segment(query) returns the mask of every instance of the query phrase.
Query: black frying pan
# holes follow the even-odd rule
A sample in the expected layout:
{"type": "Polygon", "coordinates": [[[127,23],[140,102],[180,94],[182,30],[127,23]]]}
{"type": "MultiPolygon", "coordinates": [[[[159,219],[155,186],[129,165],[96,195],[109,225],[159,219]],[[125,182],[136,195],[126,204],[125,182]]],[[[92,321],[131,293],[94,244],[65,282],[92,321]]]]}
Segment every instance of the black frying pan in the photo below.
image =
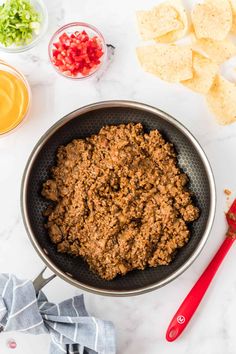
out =
{"type": "Polygon", "coordinates": [[[82,289],[100,294],[117,296],[138,294],[149,291],[162,286],[179,276],[196,258],[202,249],[208,237],[213,222],[215,209],[215,187],[212,172],[208,161],[202,149],[191,133],[176,120],[160,110],[140,103],[125,101],[108,101],[93,104],[79,109],[71,113],[56,123],[44,134],[35,147],[29,159],[23,176],[21,196],[22,213],[26,229],[30,239],[37,252],[49,268],[56,274],[72,284],[82,289]],[[168,141],[173,143],[177,152],[179,164],[183,171],[187,173],[190,179],[190,188],[194,192],[197,204],[201,211],[200,218],[191,225],[191,237],[187,245],[180,249],[170,265],[133,271],[124,276],[119,276],[111,281],[103,280],[89,270],[87,263],[80,258],[58,253],[55,246],[51,242],[44,227],[45,219],[42,211],[47,207],[48,203],[41,195],[42,183],[50,177],[50,169],[55,163],[56,152],[59,145],[66,144],[75,138],[84,138],[97,133],[105,125],[113,125],[130,122],[142,122],[146,131],[158,129],[168,141]]]}

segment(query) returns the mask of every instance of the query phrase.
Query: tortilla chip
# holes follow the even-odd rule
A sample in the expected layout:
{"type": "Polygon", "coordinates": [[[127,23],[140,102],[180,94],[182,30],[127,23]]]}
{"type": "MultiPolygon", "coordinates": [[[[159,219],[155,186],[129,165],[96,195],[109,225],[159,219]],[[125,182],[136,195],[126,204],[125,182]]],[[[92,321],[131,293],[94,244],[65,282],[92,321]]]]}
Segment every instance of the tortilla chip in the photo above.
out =
{"type": "Polygon", "coordinates": [[[137,18],[139,30],[143,40],[150,40],[160,36],[162,36],[172,31],[177,30],[182,27],[182,22],[178,19],[179,15],[175,8],[167,3],[163,3],[158,6],[154,7],[151,11],[137,11],[137,18]]]}
{"type": "Polygon", "coordinates": [[[230,4],[228,0],[206,0],[203,4],[198,4],[193,8],[192,15],[192,20],[197,38],[209,38],[215,40],[224,40],[231,29],[232,25],[232,10],[230,4]]]}
{"type": "Polygon", "coordinates": [[[236,0],[229,0],[231,7],[232,11],[233,21],[231,31],[232,33],[236,34],[236,0]]]}
{"type": "Polygon", "coordinates": [[[161,36],[158,36],[154,39],[158,42],[163,43],[168,43],[173,42],[184,37],[186,34],[188,30],[188,21],[186,11],[181,0],[169,0],[168,3],[171,6],[176,10],[178,14],[178,18],[181,24],[179,28],[180,29],[173,30],[170,32],[166,34],[161,36]]]}
{"type": "Polygon", "coordinates": [[[192,78],[192,51],[189,47],[185,46],[169,45],[160,45],[156,44],[156,45],[141,47],[137,48],[137,55],[141,65],[145,71],[149,72],[157,76],[163,80],[170,82],[178,82],[192,78]]]}
{"type": "Polygon", "coordinates": [[[182,82],[182,84],[190,89],[199,93],[206,94],[208,92],[212,85],[219,68],[217,64],[213,62],[209,59],[203,56],[199,53],[193,51],[193,77],[190,79],[182,82]]]}
{"type": "Polygon", "coordinates": [[[236,85],[226,80],[222,76],[217,75],[215,80],[210,90],[207,95],[207,101],[209,106],[212,111],[216,116],[219,124],[226,125],[231,123],[236,122],[236,85]]]}
{"type": "Polygon", "coordinates": [[[217,41],[216,41],[209,39],[203,39],[203,38],[198,40],[193,44],[193,48],[195,48],[203,52],[213,61],[219,64],[223,63],[224,62],[232,57],[236,55],[236,47],[234,43],[229,40],[217,41]]]}

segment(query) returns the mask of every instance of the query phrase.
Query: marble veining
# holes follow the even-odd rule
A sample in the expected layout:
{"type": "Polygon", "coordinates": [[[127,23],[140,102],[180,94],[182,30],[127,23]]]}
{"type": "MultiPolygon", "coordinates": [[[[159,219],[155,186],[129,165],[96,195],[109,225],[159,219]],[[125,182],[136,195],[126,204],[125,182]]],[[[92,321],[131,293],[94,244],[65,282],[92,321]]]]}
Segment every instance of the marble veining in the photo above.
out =
{"type": "MultiPolygon", "coordinates": [[[[84,105],[97,101],[112,99],[126,99],[139,101],[156,106],[170,114],[183,123],[196,137],[204,149],[211,163],[216,182],[217,192],[217,207],[215,220],[211,235],[202,253],[190,268],[180,277],[165,287],[148,294],[130,298],[111,298],[85,293],[85,300],[89,312],[96,316],[114,321],[117,333],[117,354],[236,354],[235,322],[236,300],[236,244],[232,249],[219,271],[194,318],[180,339],[174,343],[166,343],[165,332],[170,320],[181,302],[208,263],[222,241],[227,226],[223,215],[227,208],[226,197],[222,191],[226,188],[233,190],[231,201],[236,195],[236,166],[235,162],[236,124],[226,127],[218,126],[208,109],[204,97],[190,91],[183,86],[166,83],[142,71],[135,57],[135,47],[141,43],[135,23],[135,11],[151,7],[161,1],[157,0],[122,0],[116,1],[102,0],[98,1],[92,0],[81,1],[71,0],[45,0],[49,13],[49,26],[47,34],[39,45],[28,52],[20,54],[6,54],[0,53],[0,57],[22,70],[28,79],[32,89],[33,104],[30,117],[21,128],[12,134],[0,139],[0,268],[1,272],[12,272],[23,278],[33,278],[43,269],[43,263],[36,254],[26,234],[20,214],[20,183],[26,161],[33,147],[42,134],[55,122],[69,112],[84,105]],[[105,73],[99,80],[94,79],[81,82],[73,82],[58,75],[50,65],[47,53],[48,42],[52,34],[58,27],[71,21],[86,21],[98,27],[103,33],[107,42],[113,44],[116,48],[114,59],[105,73]]],[[[13,336],[18,342],[14,354],[44,354],[48,352],[49,340],[47,336],[34,337],[21,334],[0,333],[0,354],[9,354],[13,351],[7,348],[6,341],[13,336]]],[[[57,278],[45,287],[45,292],[51,301],[60,301],[82,292],[57,278]]],[[[222,68],[226,75],[235,81],[236,60],[232,59],[227,67],[222,68]]],[[[196,1],[184,0],[188,7],[196,1]]]]}

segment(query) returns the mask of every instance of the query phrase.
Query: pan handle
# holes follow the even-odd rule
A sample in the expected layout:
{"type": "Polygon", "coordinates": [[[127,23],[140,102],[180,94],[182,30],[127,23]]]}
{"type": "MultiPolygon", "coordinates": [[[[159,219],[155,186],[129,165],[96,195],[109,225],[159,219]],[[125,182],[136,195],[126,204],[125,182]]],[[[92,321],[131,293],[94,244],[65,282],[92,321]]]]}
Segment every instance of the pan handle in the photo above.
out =
{"type": "Polygon", "coordinates": [[[41,289],[48,283],[53,279],[57,276],[54,274],[46,278],[47,277],[43,277],[44,272],[49,268],[45,267],[34,280],[33,283],[36,293],[37,295],[41,289]]]}

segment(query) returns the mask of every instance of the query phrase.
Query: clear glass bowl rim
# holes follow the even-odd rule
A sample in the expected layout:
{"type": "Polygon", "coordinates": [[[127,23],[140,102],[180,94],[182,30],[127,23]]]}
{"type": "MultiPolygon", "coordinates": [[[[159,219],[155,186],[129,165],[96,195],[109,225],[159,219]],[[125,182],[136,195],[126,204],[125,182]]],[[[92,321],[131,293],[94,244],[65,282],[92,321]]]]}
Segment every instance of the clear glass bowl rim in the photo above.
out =
{"type": "Polygon", "coordinates": [[[87,79],[95,75],[103,66],[107,58],[107,48],[106,44],[105,39],[102,33],[94,26],[85,22],[72,22],[67,24],[66,24],[59,28],[52,36],[49,42],[48,47],[48,53],[50,60],[51,63],[55,71],[59,74],[65,78],[67,78],[73,80],[82,80],[87,79]],[[61,32],[68,30],[68,28],[72,28],[73,27],[82,27],[87,28],[91,30],[97,34],[102,41],[104,52],[103,57],[102,55],[102,60],[101,64],[97,67],[97,69],[90,74],[85,76],[78,77],[74,77],[68,76],[59,71],[55,66],[52,61],[52,56],[51,54],[54,41],[55,43],[55,38],[59,36],[61,32]]]}

